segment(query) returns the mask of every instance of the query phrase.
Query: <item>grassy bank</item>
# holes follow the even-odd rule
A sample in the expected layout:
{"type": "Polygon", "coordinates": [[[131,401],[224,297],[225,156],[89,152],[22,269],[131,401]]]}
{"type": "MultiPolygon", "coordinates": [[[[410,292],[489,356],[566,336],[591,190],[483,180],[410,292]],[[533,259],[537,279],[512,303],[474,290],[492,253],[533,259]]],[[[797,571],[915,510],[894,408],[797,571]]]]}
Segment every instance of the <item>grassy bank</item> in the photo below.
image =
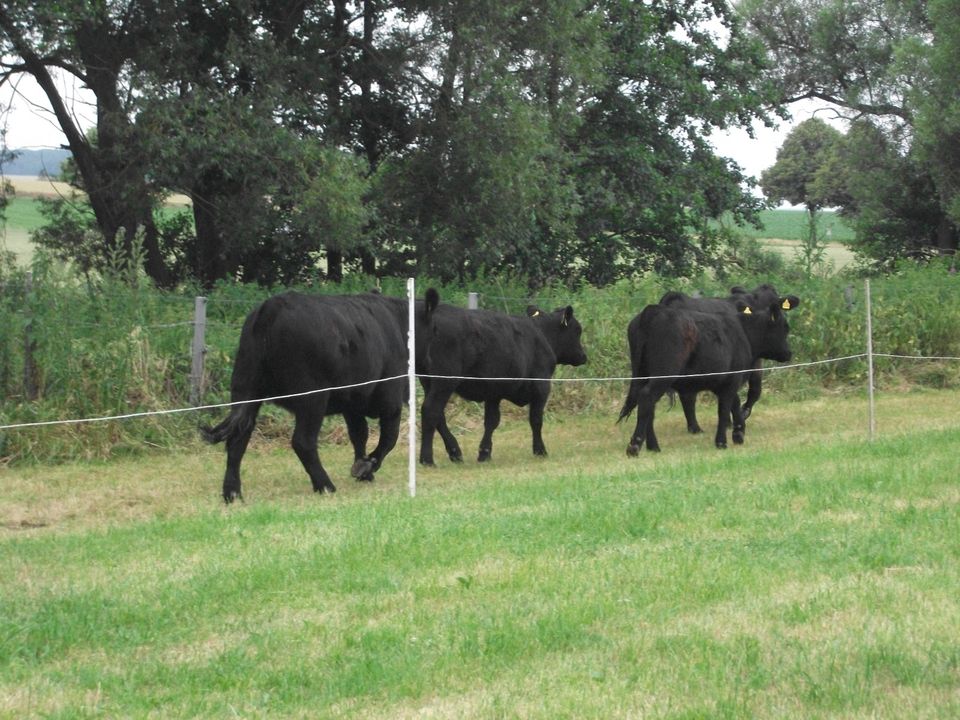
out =
{"type": "MultiPolygon", "coordinates": [[[[743,718],[824,717],[954,717],[960,712],[959,493],[960,409],[952,392],[927,392],[879,398],[879,441],[866,442],[865,402],[855,398],[789,403],[770,395],[754,414],[745,446],[717,452],[706,437],[685,435],[679,411],[658,416],[663,453],[628,460],[623,451],[630,428],[593,415],[547,418],[548,459],[533,459],[523,416],[510,412],[496,438],[493,462],[421,469],[418,497],[408,498],[400,448],[370,486],[345,480],[351,454],[343,443],[320,450],[341,490],[335,496],[315,497],[291,450],[260,437],[244,466],[248,503],[223,508],[217,498],[223,455],[207,448],[137,460],[0,471],[0,716],[305,717],[743,718]]],[[[465,448],[476,448],[478,429],[461,420],[456,429],[465,448]]]]}

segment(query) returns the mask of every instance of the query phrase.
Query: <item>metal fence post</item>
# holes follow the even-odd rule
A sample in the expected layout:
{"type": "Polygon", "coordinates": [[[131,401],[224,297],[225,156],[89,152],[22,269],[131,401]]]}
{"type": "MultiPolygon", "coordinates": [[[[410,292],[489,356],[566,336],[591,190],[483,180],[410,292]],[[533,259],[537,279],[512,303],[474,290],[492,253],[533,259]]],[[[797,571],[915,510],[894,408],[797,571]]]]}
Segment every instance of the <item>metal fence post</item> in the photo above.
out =
{"type": "Polygon", "coordinates": [[[192,365],[190,379],[190,404],[195,405],[200,404],[203,393],[204,361],[206,351],[205,337],[206,315],[206,297],[199,296],[195,298],[194,320],[193,324],[194,328],[191,350],[192,358],[192,365]]]}
{"type": "Polygon", "coordinates": [[[478,293],[474,292],[468,292],[468,309],[475,310],[479,308],[478,301],[478,293]]]}

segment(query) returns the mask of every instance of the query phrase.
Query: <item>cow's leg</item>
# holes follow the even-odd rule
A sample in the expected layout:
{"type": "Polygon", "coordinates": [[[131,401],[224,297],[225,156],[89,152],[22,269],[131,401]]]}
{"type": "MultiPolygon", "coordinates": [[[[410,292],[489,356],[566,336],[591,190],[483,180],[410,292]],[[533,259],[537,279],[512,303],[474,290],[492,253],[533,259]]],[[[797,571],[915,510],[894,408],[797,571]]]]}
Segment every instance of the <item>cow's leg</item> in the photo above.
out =
{"type": "Polygon", "coordinates": [[[319,434],[324,417],[327,403],[325,397],[321,395],[320,400],[301,406],[295,413],[296,419],[294,431],[292,438],[292,446],[309,477],[314,491],[318,493],[329,492],[335,492],[336,488],[323,467],[320,461],[317,447],[319,434]]]}
{"type": "Polygon", "coordinates": [[[733,388],[727,387],[717,393],[718,407],[718,418],[717,429],[715,439],[716,448],[723,449],[727,448],[727,430],[730,420],[734,404],[738,407],[738,414],[740,414],[739,405],[739,401],[736,396],[737,392],[735,385],[733,388]]]}
{"type": "Polygon", "coordinates": [[[659,451],[660,449],[653,431],[653,424],[654,410],[656,403],[663,394],[667,388],[648,381],[638,393],[637,412],[637,421],[635,429],[627,448],[627,455],[636,457],[645,442],[653,438],[654,446],[648,449],[659,451]]]}
{"type": "Polygon", "coordinates": [[[687,425],[688,432],[693,434],[702,433],[703,431],[697,420],[696,413],[696,403],[698,392],[690,392],[680,393],[680,399],[687,425]]]}
{"type": "Polygon", "coordinates": [[[548,396],[545,392],[542,397],[538,394],[531,402],[529,408],[529,422],[532,434],[532,444],[533,454],[537,456],[546,456],[547,452],[542,437],[543,415],[548,396]]]}
{"type": "Polygon", "coordinates": [[[354,452],[354,464],[351,472],[352,476],[362,480],[372,479],[372,474],[369,478],[363,477],[359,477],[354,471],[357,467],[359,462],[366,459],[366,446],[369,435],[369,428],[367,420],[363,414],[343,412],[344,420],[347,426],[349,436],[354,452]]]}
{"type": "Polygon", "coordinates": [[[225,440],[227,459],[222,491],[222,497],[226,503],[230,503],[236,499],[242,499],[240,472],[240,466],[254,428],[261,403],[249,403],[239,406],[235,406],[235,412],[240,421],[231,424],[230,434],[225,440]]]}
{"type": "Polygon", "coordinates": [[[757,371],[762,365],[762,360],[757,360],[754,366],[754,372],[749,373],[747,398],[742,410],[744,423],[751,413],[753,405],[759,400],[762,393],[762,373],[757,371]]]}
{"type": "Polygon", "coordinates": [[[740,401],[738,392],[733,394],[733,399],[731,412],[732,418],[732,439],[735,444],[743,444],[745,432],[745,416],[740,401]]]}
{"type": "Polygon", "coordinates": [[[646,428],[646,446],[648,451],[653,452],[660,452],[661,449],[654,431],[655,406],[655,402],[649,409],[649,416],[646,428]]]}
{"type": "Polygon", "coordinates": [[[453,386],[435,380],[424,385],[426,392],[421,409],[421,443],[419,455],[419,463],[430,466],[434,465],[433,446],[434,433],[443,425],[440,431],[449,455],[462,457],[459,446],[447,427],[445,422],[444,409],[453,391],[453,386]]]}
{"type": "Polygon", "coordinates": [[[478,455],[478,461],[483,462],[487,461],[491,458],[492,452],[492,437],[493,433],[498,426],[501,418],[500,405],[500,399],[485,401],[484,414],[484,433],[480,443],[478,455]]]}
{"type": "Polygon", "coordinates": [[[360,459],[355,462],[351,470],[352,476],[360,480],[369,481],[374,480],[374,474],[380,467],[385,457],[395,446],[398,438],[401,419],[401,409],[399,405],[395,408],[381,413],[379,421],[379,439],[378,443],[369,456],[360,459]]]}
{"type": "Polygon", "coordinates": [[[441,413],[440,421],[437,426],[437,431],[440,435],[444,443],[445,448],[450,460],[457,463],[462,462],[463,458],[462,451],[455,437],[450,430],[446,421],[445,412],[441,413]]]}

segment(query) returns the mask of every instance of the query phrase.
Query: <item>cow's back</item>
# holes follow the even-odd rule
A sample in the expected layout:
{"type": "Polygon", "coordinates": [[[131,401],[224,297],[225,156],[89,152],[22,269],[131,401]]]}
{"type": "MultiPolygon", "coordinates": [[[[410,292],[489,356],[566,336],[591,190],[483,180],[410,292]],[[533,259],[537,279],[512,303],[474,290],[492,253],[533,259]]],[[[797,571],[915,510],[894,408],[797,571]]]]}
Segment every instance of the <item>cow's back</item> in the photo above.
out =
{"type": "MultiPolygon", "coordinates": [[[[406,370],[406,345],[398,307],[376,294],[349,296],[315,296],[291,291],[269,298],[250,314],[242,335],[238,366],[243,356],[255,356],[258,367],[255,372],[245,367],[243,373],[234,373],[239,385],[256,377],[258,395],[269,396],[299,393],[323,388],[347,386],[404,374],[406,370]]],[[[331,412],[338,412],[343,405],[367,412],[370,398],[403,394],[402,381],[389,381],[331,393],[331,412]]],[[[245,357],[246,365],[253,364],[245,357]]]]}
{"type": "MultiPolygon", "coordinates": [[[[748,368],[752,363],[749,343],[735,313],[698,311],[675,306],[658,304],[647,306],[628,326],[628,338],[632,355],[637,361],[633,370],[640,375],[695,375],[736,371],[748,368]]],[[[709,379],[690,380],[690,384],[712,384],[709,379]]],[[[676,381],[678,389],[688,381],[676,381]]]]}
{"type": "MultiPolygon", "coordinates": [[[[435,313],[436,332],[429,347],[429,374],[470,378],[550,378],[556,366],[556,357],[546,340],[529,317],[513,316],[481,309],[469,310],[442,304],[435,313]]],[[[519,385],[520,381],[465,381],[456,388],[458,393],[469,400],[483,400],[492,393],[507,394],[519,385]]]]}

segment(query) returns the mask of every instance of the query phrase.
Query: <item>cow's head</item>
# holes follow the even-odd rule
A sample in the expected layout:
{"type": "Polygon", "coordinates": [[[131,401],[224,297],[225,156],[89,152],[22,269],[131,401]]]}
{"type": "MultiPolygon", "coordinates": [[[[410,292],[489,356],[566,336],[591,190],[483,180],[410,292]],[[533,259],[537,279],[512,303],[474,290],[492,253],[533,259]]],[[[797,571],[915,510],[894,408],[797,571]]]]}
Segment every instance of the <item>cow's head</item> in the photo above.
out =
{"type": "Polygon", "coordinates": [[[788,343],[789,325],[784,311],[791,309],[799,304],[799,299],[794,296],[777,298],[768,304],[752,305],[742,300],[738,301],[737,306],[743,326],[751,345],[753,355],[785,363],[791,359],[792,353],[788,343]]]}
{"type": "Polygon", "coordinates": [[[581,343],[582,326],[574,316],[574,311],[571,305],[549,312],[545,312],[532,305],[527,307],[527,314],[532,317],[552,348],[557,358],[558,363],[574,366],[578,366],[587,362],[587,355],[581,343]]]}

